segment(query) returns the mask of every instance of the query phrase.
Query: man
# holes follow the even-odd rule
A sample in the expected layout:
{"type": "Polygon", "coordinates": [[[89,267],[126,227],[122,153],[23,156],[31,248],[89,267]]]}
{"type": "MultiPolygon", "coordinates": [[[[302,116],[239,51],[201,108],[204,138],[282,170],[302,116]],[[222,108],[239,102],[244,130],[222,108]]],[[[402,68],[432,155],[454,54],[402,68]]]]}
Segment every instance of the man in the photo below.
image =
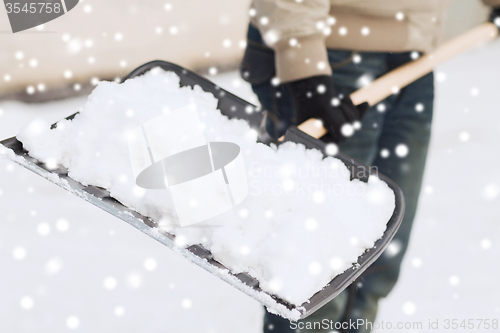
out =
{"type": "MultiPolygon", "coordinates": [[[[250,14],[252,18],[248,33],[248,44],[242,66],[242,77],[250,82],[263,107],[270,112],[266,126],[268,133],[278,139],[291,124],[299,124],[310,118],[320,118],[329,133],[322,139],[338,143],[339,150],[364,163],[376,166],[381,173],[390,177],[402,188],[406,201],[406,212],[401,226],[393,241],[393,251],[384,253],[358,280],[336,298],[308,318],[303,322],[321,322],[324,318],[336,322],[355,322],[358,318],[374,323],[376,317],[378,300],[388,295],[397,281],[403,256],[406,251],[420,191],[430,136],[434,96],[433,73],[426,75],[368,110],[363,106],[355,107],[347,96],[354,91],[376,78],[434,48],[439,44],[444,17],[450,0],[369,0],[253,0],[250,14]],[[353,132],[348,128],[360,121],[362,127],[353,132]]],[[[294,332],[289,321],[266,312],[264,320],[264,332],[294,332]]],[[[488,5],[496,7],[491,18],[500,27],[500,0],[482,0],[488,5]]],[[[344,330],[352,332],[368,332],[367,326],[344,330]]],[[[299,332],[319,332],[305,329],[299,332]]]]}

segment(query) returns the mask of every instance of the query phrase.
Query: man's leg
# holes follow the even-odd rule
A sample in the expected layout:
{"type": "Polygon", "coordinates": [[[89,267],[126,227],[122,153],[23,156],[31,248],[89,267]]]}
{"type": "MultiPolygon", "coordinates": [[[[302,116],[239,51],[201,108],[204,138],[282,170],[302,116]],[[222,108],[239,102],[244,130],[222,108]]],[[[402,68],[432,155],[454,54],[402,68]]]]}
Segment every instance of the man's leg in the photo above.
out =
{"type": "MultiPolygon", "coordinates": [[[[430,136],[434,95],[433,75],[429,74],[413,83],[396,95],[390,97],[369,110],[363,121],[363,128],[351,138],[340,146],[340,150],[366,164],[377,166],[380,173],[385,174],[395,181],[402,189],[406,200],[406,212],[401,226],[393,241],[392,251],[387,251],[376,261],[356,283],[327,305],[304,321],[318,322],[326,318],[335,321],[354,321],[361,319],[374,323],[377,311],[379,299],[388,295],[397,281],[401,262],[407,247],[412,224],[418,201],[430,136]],[[404,148],[395,149],[401,144],[407,146],[408,154],[404,156],[404,148]],[[386,148],[391,154],[387,157],[379,153],[386,148]]],[[[348,68],[334,70],[339,92],[347,94],[354,90],[351,81],[346,80],[348,68]]],[[[285,326],[287,321],[266,313],[265,323],[274,329],[274,322],[280,322],[285,326]]],[[[393,55],[401,63],[405,62],[407,55],[393,55]]],[[[363,325],[358,332],[369,332],[370,325],[363,325]]],[[[313,330],[301,330],[301,332],[317,332],[313,330]]],[[[288,332],[276,329],[274,332],[288,332]]],[[[264,332],[273,332],[272,329],[264,332]]],[[[353,72],[352,77],[357,77],[353,72]]]]}
{"type": "MultiPolygon", "coordinates": [[[[432,118],[433,88],[433,79],[431,74],[404,88],[399,95],[391,96],[377,106],[371,108],[362,120],[363,128],[346,142],[340,145],[340,150],[365,164],[378,166],[380,172],[389,176],[402,188],[406,198],[406,213],[401,227],[394,240],[394,248],[398,250],[396,254],[392,251],[385,254],[371,267],[367,271],[359,281],[307,319],[311,321],[320,321],[326,318],[336,321],[361,318],[371,321],[375,319],[379,298],[386,296],[394,286],[398,277],[401,260],[406,249],[417,204],[430,134],[430,125],[432,118]],[[398,144],[405,144],[410,152],[406,157],[396,156],[395,149],[398,144]],[[380,155],[379,149],[388,149],[392,154],[385,158],[380,155]]],[[[359,88],[360,78],[378,77],[392,68],[410,60],[408,53],[392,55],[381,53],[361,53],[362,59],[361,64],[355,64],[349,61],[350,52],[330,50],[329,55],[335,84],[338,92],[347,95],[359,88]]],[[[287,105],[288,98],[276,98],[276,90],[267,82],[253,87],[262,104],[276,115],[290,117],[290,105],[287,105]]],[[[264,332],[291,332],[289,321],[266,312],[264,332]]],[[[254,42],[261,42],[260,36],[253,36],[254,42]]],[[[252,34],[249,29],[249,41],[252,34]]]]}
{"type": "MultiPolygon", "coordinates": [[[[355,64],[348,60],[352,58],[352,52],[328,50],[329,58],[333,71],[332,75],[336,89],[339,94],[348,95],[359,88],[359,81],[360,77],[365,76],[377,77],[384,74],[387,70],[386,59],[386,54],[380,53],[362,53],[363,61],[359,64],[355,64]]],[[[346,142],[350,143],[340,145],[340,150],[361,162],[370,165],[377,154],[377,145],[383,126],[385,114],[378,112],[376,108],[371,108],[362,120],[362,129],[346,142]]],[[[325,319],[334,323],[341,322],[347,316],[346,312],[351,294],[350,290],[346,290],[337,297],[307,318],[298,322],[305,328],[308,323],[320,323],[325,319]]],[[[266,312],[264,320],[264,333],[276,333],[295,332],[290,327],[290,322],[278,316],[266,312]]],[[[301,329],[300,333],[319,332],[327,332],[332,331],[323,329],[315,330],[301,329]]],[[[262,90],[256,89],[256,93],[262,92],[262,90]]]]}
{"type": "MultiPolygon", "coordinates": [[[[355,321],[362,318],[373,323],[376,317],[378,300],[387,296],[394,286],[398,278],[402,259],[406,251],[418,201],[429,143],[434,98],[433,75],[429,74],[403,89],[400,94],[389,98],[386,108],[382,131],[378,141],[379,151],[372,165],[378,167],[379,172],[388,176],[400,186],[404,193],[406,204],[405,215],[401,226],[392,242],[392,250],[386,252],[369,268],[352,288],[350,304],[347,310],[345,319],[355,321]],[[391,153],[388,157],[379,153],[385,148],[391,153]]],[[[341,148],[344,152],[356,150],[356,147],[345,147],[355,142],[348,141],[341,148]]],[[[368,332],[365,326],[355,332],[368,332]]],[[[396,60],[405,55],[393,55],[396,60]]]]}

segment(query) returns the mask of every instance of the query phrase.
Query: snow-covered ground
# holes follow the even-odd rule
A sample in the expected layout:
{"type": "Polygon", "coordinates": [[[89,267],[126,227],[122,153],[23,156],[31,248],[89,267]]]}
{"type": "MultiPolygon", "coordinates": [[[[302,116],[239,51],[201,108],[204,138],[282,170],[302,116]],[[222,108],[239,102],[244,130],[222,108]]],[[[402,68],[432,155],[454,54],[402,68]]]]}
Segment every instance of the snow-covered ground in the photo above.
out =
{"type": "MultiPolygon", "coordinates": [[[[263,310],[260,304],[204,271],[128,225],[11,162],[0,160],[0,332],[65,332],[73,329],[84,332],[244,332],[255,333],[261,330],[263,310]]],[[[478,319],[500,320],[500,288],[498,284],[500,248],[500,178],[497,173],[500,162],[500,104],[498,100],[500,69],[500,43],[496,42],[455,59],[437,69],[437,94],[433,137],[419,210],[400,281],[392,294],[381,303],[378,321],[395,325],[399,322],[422,322],[424,330],[408,329],[409,332],[444,331],[446,319],[473,319],[477,332],[478,319]],[[429,321],[439,320],[439,329],[426,330],[429,321]]],[[[37,105],[26,105],[15,102],[0,102],[0,139],[15,135],[22,126],[34,117],[42,117],[50,121],[56,121],[80,108],[86,99],[79,98],[64,101],[37,105]]],[[[249,87],[234,72],[211,77],[216,83],[242,97],[255,102],[249,87]]],[[[380,328],[377,332],[394,331],[380,328]]]]}

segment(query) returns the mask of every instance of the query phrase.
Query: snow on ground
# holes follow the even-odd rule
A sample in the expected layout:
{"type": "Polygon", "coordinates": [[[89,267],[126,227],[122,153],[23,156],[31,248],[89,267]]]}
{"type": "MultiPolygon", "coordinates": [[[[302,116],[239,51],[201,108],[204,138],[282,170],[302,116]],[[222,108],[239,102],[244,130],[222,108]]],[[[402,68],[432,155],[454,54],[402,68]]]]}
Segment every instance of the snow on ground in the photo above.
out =
{"type": "MultiPolygon", "coordinates": [[[[0,332],[66,332],[71,330],[89,332],[236,332],[260,332],[263,310],[258,303],[121,221],[81,200],[13,163],[0,159],[0,332]]],[[[409,251],[406,257],[400,281],[393,293],[381,303],[378,321],[391,322],[422,322],[425,329],[429,321],[439,320],[440,330],[407,329],[408,332],[444,331],[445,319],[474,319],[500,319],[500,288],[497,282],[500,247],[500,182],[497,169],[500,162],[500,105],[498,101],[498,79],[500,75],[500,42],[454,59],[438,69],[437,95],[433,135],[423,191],[409,251]]],[[[82,107],[85,98],[38,105],[26,105],[15,102],[0,102],[0,138],[10,137],[32,118],[39,116],[51,121],[56,121],[82,107]]],[[[251,90],[233,72],[211,78],[223,87],[250,100],[251,90]]],[[[394,331],[380,328],[377,332],[394,331]]]]}

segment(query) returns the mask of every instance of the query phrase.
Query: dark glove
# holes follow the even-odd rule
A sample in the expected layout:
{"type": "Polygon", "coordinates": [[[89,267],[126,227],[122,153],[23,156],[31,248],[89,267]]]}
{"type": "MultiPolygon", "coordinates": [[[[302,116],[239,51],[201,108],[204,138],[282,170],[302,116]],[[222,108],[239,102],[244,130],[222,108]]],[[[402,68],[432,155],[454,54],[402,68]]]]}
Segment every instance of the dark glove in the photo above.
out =
{"type": "Polygon", "coordinates": [[[294,112],[294,122],[298,125],[311,118],[316,118],[323,121],[323,125],[328,131],[335,142],[340,142],[345,140],[353,134],[353,128],[359,128],[359,122],[368,109],[369,105],[365,103],[355,107],[349,97],[345,95],[341,100],[336,94],[332,78],[329,76],[316,76],[283,84],[284,88],[289,90],[292,100],[294,112]]]}
{"type": "Polygon", "coordinates": [[[493,8],[493,9],[490,15],[490,22],[494,23],[498,28],[500,33],[500,7],[496,8],[493,8]]]}

